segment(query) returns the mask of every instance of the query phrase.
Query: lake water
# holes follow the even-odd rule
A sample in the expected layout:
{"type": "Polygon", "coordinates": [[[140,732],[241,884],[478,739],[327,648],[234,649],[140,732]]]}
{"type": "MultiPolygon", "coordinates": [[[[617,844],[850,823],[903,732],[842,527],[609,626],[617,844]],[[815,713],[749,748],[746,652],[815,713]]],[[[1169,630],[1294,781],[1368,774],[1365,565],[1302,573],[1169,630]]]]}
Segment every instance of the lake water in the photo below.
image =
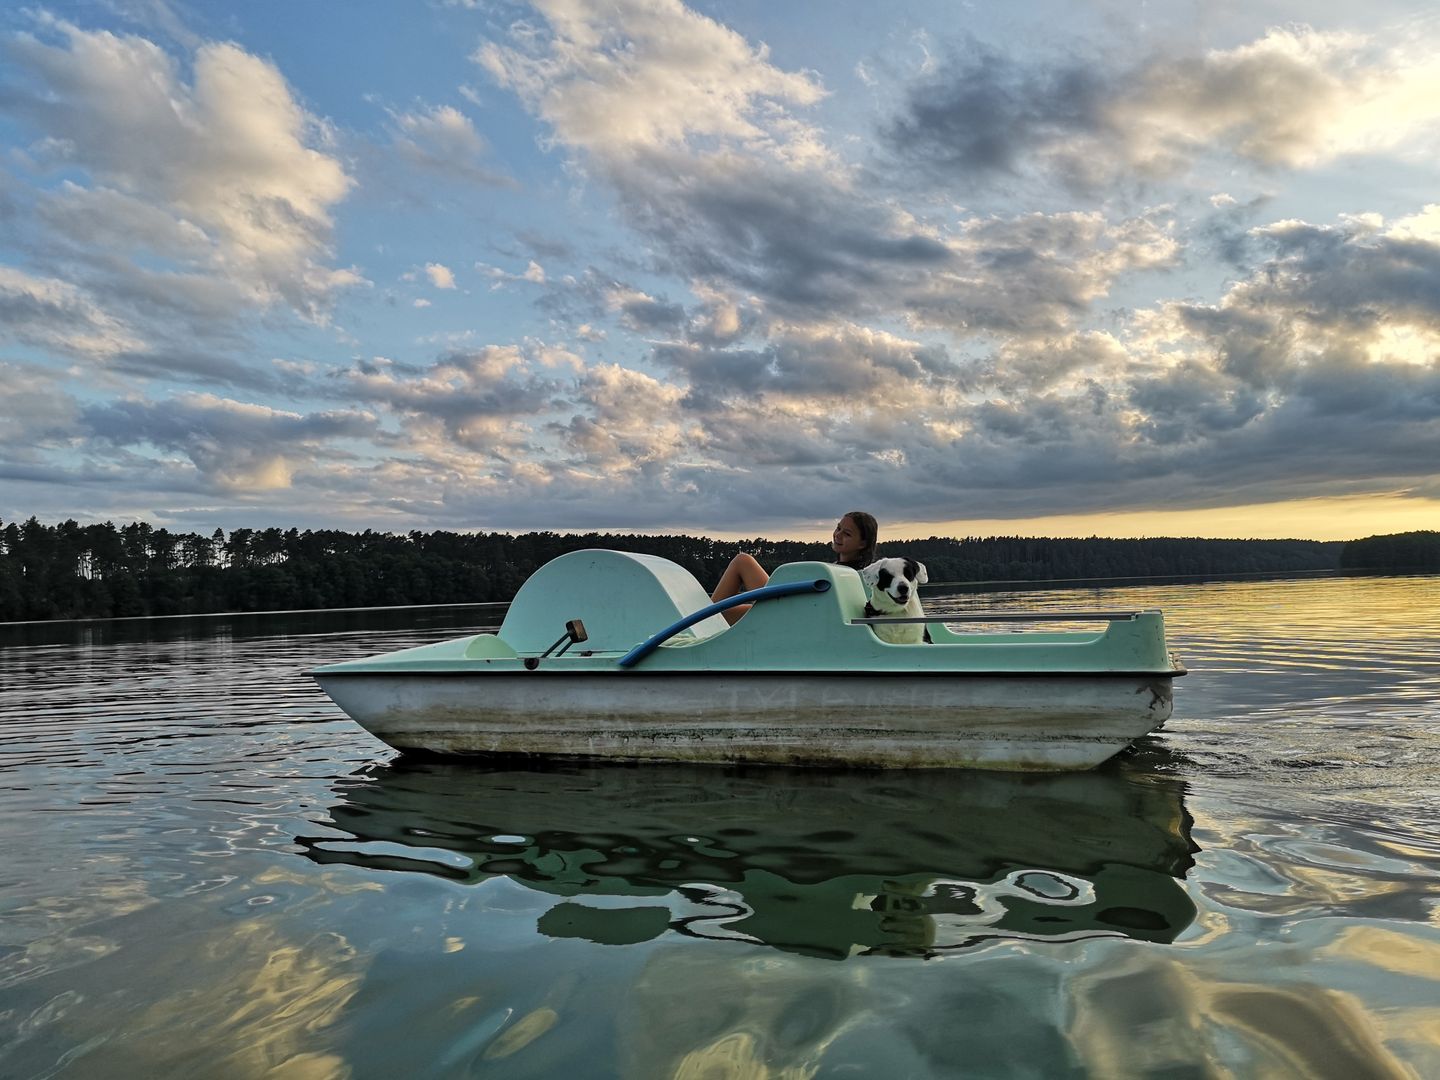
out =
{"type": "Polygon", "coordinates": [[[403,760],[344,718],[301,672],[312,665],[450,637],[497,621],[495,608],[422,610],[0,627],[0,1077],[747,1077],[1440,1077],[1440,577],[1390,577],[996,593],[931,600],[930,607],[1164,607],[1173,645],[1189,665],[1168,728],[1097,772],[1059,776],[584,765],[512,768],[403,760]]]}

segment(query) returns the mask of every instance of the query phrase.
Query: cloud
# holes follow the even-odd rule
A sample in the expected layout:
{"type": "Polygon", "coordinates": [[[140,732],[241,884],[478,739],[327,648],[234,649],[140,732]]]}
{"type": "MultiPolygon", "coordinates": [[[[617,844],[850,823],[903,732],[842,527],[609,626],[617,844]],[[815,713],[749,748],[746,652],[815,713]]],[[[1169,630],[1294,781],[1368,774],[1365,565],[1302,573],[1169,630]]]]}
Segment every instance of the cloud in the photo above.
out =
{"type": "MultiPolygon", "coordinates": [[[[78,361],[66,376],[0,363],[0,391],[16,408],[0,421],[9,474],[91,486],[99,498],[184,492],[294,513],[325,505],[354,521],[503,527],[770,528],[824,520],[850,504],[913,521],[1258,501],[1334,491],[1420,489],[1440,453],[1440,208],[1393,220],[1362,212],[1316,225],[1284,193],[1255,199],[1243,178],[1146,207],[1115,179],[1156,180],[1201,168],[1307,169],[1369,147],[1420,147],[1435,113],[1427,57],[1373,40],[1292,28],[1212,52],[1150,53],[1115,66],[1071,55],[1036,65],[975,47],[948,63],[939,51],[885,129],[888,162],[815,126],[825,91],[814,72],[779,67],[763,46],[672,0],[624,0],[604,7],[548,0],[476,52],[476,62],[531,113],[570,183],[571,206],[603,223],[495,244],[471,275],[536,302],[541,319],[437,334],[418,343],[430,356],[346,341],[342,356],[384,349],[397,358],[338,361],[331,350],[277,345],[295,360],[255,362],[244,332],[287,333],[300,317],[322,326],[358,275],[335,266],[332,220],[354,186],[326,123],[307,112],[275,67],[234,45],[200,43],[183,57],[137,37],[85,32],[48,18],[11,43],[0,108],[37,140],[0,179],[0,221],[14,265],[0,266],[0,328],[9,348],[78,361]],[[226,397],[190,391],[104,402],[95,366],[107,376],[226,381],[226,397]],[[1040,177],[1107,194],[1085,210],[1068,193],[1029,213],[1012,200],[969,205],[1040,177]],[[549,342],[521,336],[547,318],[549,342]],[[1206,285],[1217,255],[1229,280],[1206,285]]],[[[381,138],[410,181],[494,184],[489,147],[463,111],[423,104],[388,112],[381,138]]],[[[406,249],[391,305],[426,307],[457,285],[455,269],[406,249]]]]}
{"type": "Polygon", "coordinates": [[[725,291],[697,282],[690,287],[701,303],[690,314],[684,337],[691,343],[715,347],[730,344],[755,329],[760,317],[754,304],[737,299],[725,291]]]}
{"type": "Polygon", "coordinates": [[[63,444],[73,434],[78,411],[77,401],[63,387],[63,378],[48,370],[30,365],[0,361],[0,398],[6,405],[0,412],[0,447],[7,463],[38,460],[40,450],[63,444]]]}
{"type": "MultiPolygon", "coordinates": [[[[512,28],[513,45],[488,44],[476,57],[550,126],[554,138],[616,192],[626,222],[654,244],[656,270],[683,276],[697,294],[745,297],[787,323],[822,317],[905,318],[913,324],[963,335],[994,333],[1046,334],[1066,329],[1125,272],[1173,266],[1179,254],[1162,211],[1111,224],[1099,216],[1066,213],[921,221],[824,146],[820,133],[790,112],[818,101],[819,85],[808,74],[784,73],[770,64],[764,50],[673,2],[622,4],[613,20],[559,3],[538,5],[547,24],[512,28]],[[683,62],[698,65],[690,93],[668,93],[668,80],[679,78],[683,62]],[[713,57],[691,56],[706,41],[714,45],[713,57]]],[[[660,311],[621,310],[634,328],[658,329],[660,311]]]]}
{"type": "Polygon", "coordinates": [[[684,376],[690,391],[684,403],[699,410],[738,400],[792,399],[797,406],[809,403],[817,413],[828,416],[836,405],[857,411],[869,408],[901,414],[908,420],[916,419],[912,410],[922,405],[944,407],[946,391],[964,385],[964,371],[952,362],[945,349],[859,325],[774,326],[763,349],[720,349],[695,345],[663,345],[655,350],[656,361],[684,376]]]}
{"type": "Polygon", "coordinates": [[[447,267],[442,264],[434,263],[427,263],[424,268],[426,276],[435,288],[443,290],[452,290],[456,287],[453,272],[447,267]]]}
{"type": "Polygon", "coordinates": [[[1146,335],[1183,345],[1190,355],[1210,355],[1221,370],[1258,388],[1286,389],[1300,369],[1318,358],[1351,358],[1374,364],[1432,365],[1440,354],[1440,235],[1430,233],[1432,211],[1387,225],[1371,215],[1328,226],[1287,219],[1251,230],[1251,240],[1270,254],[1248,277],[1236,283],[1217,304],[1171,303],[1143,321],[1146,335]]]}
{"type": "Polygon", "coordinates": [[[57,187],[19,193],[36,208],[35,218],[16,230],[29,257],[83,293],[111,319],[127,321],[152,346],[208,334],[219,319],[221,334],[245,313],[283,306],[314,322],[324,323],[338,293],[363,281],[354,270],[331,267],[332,210],[353,185],[340,161],[326,150],[329,130],[297,103],[282,75],[272,64],[228,43],[206,43],[195,49],[187,81],[177,60],[151,41],[135,36],[85,31],[62,21],[40,16],[40,33],[14,35],[6,44],[7,63],[0,110],[46,136],[29,149],[34,169],[68,174],[57,187]]]}
{"type": "Polygon", "coordinates": [[[819,101],[824,92],[813,75],[783,71],[770,64],[765,47],[752,47],[741,35],[673,0],[622,0],[599,8],[563,0],[536,0],[535,7],[547,22],[543,28],[522,24],[512,27],[510,44],[487,42],[473,56],[499,84],[513,90],[550,124],[561,142],[608,156],[628,156],[644,148],[673,148],[704,137],[737,142],[791,155],[814,151],[807,128],[767,117],[767,103],[809,105],[819,101]]]}
{"type": "Polygon", "coordinates": [[[100,309],[87,294],[67,282],[53,278],[37,278],[10,267],[0,265],[0,338],[80,358],[107,358],[127,350],[139,348],[141,343],[125,324],[100,309]]]}
{"type": "Polygon", "coordinates": [[[92,439],[119,447],[150,446],[184,453],[207,484],[223,492],[262,492],[290,487],[296,471],[314,467],[317,457],[326,456],[325,444],[333,439],[373,436],[376,423],[374,415],[351,410],[300,414],[198,393],[182,393],[163,400],[128,399],[87,407],[82,412],[82,424],[92,439]]]}
{"type": "Polygon", "coordinates": [[[1111,380],[1122,377],[1136,366],[1136,358],[1115,335],[1101,330],[1086,330],[1050,337],[1031,339],[1017,338],[1000,342],[985,371],[998,393],[1008,398],[1022,398],[1029,393],[1060,388],[1076,389],[1089,380],[1100,378],[1111,380]]]}
{"type": "Polygon", "coordinates": [[[633,473],[646,473],[668,466],[687,450],[686,426],[675,409],[684,391],[642,373],[613,364],[597,366],[587,370],[577,384],[576,412],[567,423],[555,425],[567,448],[579,456],[581,463],[605,476],[607,484],[614,483],[633,473]]]}
{"type": "Polygon", "coordinates": [[[432,174],[454,181],[488,187],[513,186],[514,180],[482,163],[489,157],[489,148],[468,117],[452,106],[433,106],[415,111],[390,113],[393,126],[393,148],[410,164],[432,174]]]}
{"type": "Polygon", "coordinates": [[[684,320],[685,313],[682,305],[659,300],[638,289],[616,283],[606,291],[605,302],[610,311],[619,313],[623,327],[639,333],[651,333],[658,332],[677,333],[684,320]]]}
{"type": "Polygon", "coordinates": [[[476,262],[475,269],[493,280],[492,289],[499,289],[508,283],[523,282],[531,284],[545,284],[547,280],[546,271],[533,259],[528,262],[526,269],[519,273],[510,273],[500,268],[476,262]]]}
{"type": "Polygon", "coordinates": [[[1183,171],[1199,158],[1220,151],[1262,168],[1310,168],[1349,154],[1393,150],[1423,135],[1433,135],[1440,120],[1440,65],[1425,44],[1390,45],[1363,35],[1323,32],[1302,26],[1276,29],[1235,48],[1149,55],[1125,66],[1073,56],[1022,61],[976,44],[957,52],[950,64],[912,84],[901,110],[882,128],[885,141],[902,158],[928,167],[937,175],[983,179],[1034,172],[1092,189],[1124,175],[1157,178],[1183,171]]]}
{"type": "Polygon", "coordinates": [[[1075,134],[1110,130],[1105,109],[1113,92],[1101,68],[1074,61],[1029,65],[975,44],[969,55],[959,56],[938,75],[918,81],[908,93],[903,111],[890,122],[883,134],[895,150],[947,173],[969,174],[1016,173],[1027,156],[1068,140],[1075,134]]]}
{"type": "Polygon", "coordinates": [[[885,499],[911,521],[1272,501],[1346,491],[1402,491],[1425,483],[1440,455],[1440,292],[1433,277],[1440,246],[1431,231],[1437,217],[1428,211],[1392,223],[1365,215],[1330,227],[1282,221],[1253,230],[1253,243],[1269,255],[1213,305],[1174,301],[1142,314],[1119,335],[1085,329],[1045,338],[1003,337],[990,353],[956,358],[933,346],[858,326],[771,324],[764,346],[716,349],[676,342],[656,347],[654,358],[689,388],[680,405],[695,424],[684,460],[708,463],[687,473],[703,504],[744,497],[743,477],[807,494],[792,514],[823,512],[823,500],[844,489],[857,501],[885,499]]]}
{"type": "Polygon", "coordinates": [[[477,350],[448,352],[430,366],[418,370],[381,359],[346,370],[339,375],[340,389],[346,396],[382,406],[405,419],[406,429],[419,445],[433,447],[444,442],[480,455],[503,458],[532,451],[528,421],[549,411],[563,386],[556,372],[579,364],[571,355],[544,349],[528,352],[516,346],[491,346],[477,350]]]}

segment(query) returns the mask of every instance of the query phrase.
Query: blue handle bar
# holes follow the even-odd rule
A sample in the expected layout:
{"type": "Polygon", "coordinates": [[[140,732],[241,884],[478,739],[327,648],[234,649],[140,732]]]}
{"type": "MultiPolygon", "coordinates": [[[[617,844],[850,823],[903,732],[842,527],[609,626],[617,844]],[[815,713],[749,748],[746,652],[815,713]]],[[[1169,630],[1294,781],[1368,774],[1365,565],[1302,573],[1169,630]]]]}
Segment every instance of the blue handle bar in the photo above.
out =
{"type": "Polygon", "coordinates": [[[661,631],[635,647],[617,661],[621,668],[632,667],[666,641],[682,631],[707,618],[739,605],[805,593],[822,593],[830,590],[831,582],[823,578],[811,581],[795,582],[767,586],[741,593],[710,605],[692,614],[661,631]]]}

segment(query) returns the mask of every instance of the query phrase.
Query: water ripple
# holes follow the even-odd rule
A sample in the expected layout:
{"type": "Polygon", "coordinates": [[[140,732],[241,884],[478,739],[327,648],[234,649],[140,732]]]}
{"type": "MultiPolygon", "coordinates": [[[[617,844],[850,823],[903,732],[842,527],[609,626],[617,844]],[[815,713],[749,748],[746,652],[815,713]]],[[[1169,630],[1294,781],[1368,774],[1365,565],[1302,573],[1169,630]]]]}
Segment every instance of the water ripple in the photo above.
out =
{"type": "Polygon", "coordinates": [[[932,611],[1160,607],[1190,675],[1178,683],[1173,720],[1105,770],[1076,777],[792,773],[786,770],[491,770],[403,761],[348,721],[303,673],[312,666],[471,633],[495,610],[325,614],[0,629],[0,1075],[461,1075],[699,1075],[709,1070],[923,1076],[960,1059],[982,1074],[1012,1072],[1018,1045],[1037,1075],[1256,1075],[1263,1073],[1440,1075],[1440,898],[1440,578],[1416,576],[927,596],[932,611]]]}

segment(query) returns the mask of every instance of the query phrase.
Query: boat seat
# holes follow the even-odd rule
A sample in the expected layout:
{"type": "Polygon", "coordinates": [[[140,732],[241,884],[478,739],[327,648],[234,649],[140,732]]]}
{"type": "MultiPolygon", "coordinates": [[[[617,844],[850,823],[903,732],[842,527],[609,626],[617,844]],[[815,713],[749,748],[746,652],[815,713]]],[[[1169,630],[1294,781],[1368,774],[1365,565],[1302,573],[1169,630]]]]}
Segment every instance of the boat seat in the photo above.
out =
{"type": "MultiPolygon", "coordinates": [[[[693,575],[677,564],[657,556],[600,549],[586,549],[565,554],[540,567],[522,586],[511,603],[498,635],[521,656],[540,654],[564,635],[567,620],[582,619],[589,638],[571,651],[625,652],[655,633],[710,604],[709,596],[693,575]]],[[[729,629],[722,616],[711,616],[671,639],[674,644],[698,641],[729,629]]]]}

